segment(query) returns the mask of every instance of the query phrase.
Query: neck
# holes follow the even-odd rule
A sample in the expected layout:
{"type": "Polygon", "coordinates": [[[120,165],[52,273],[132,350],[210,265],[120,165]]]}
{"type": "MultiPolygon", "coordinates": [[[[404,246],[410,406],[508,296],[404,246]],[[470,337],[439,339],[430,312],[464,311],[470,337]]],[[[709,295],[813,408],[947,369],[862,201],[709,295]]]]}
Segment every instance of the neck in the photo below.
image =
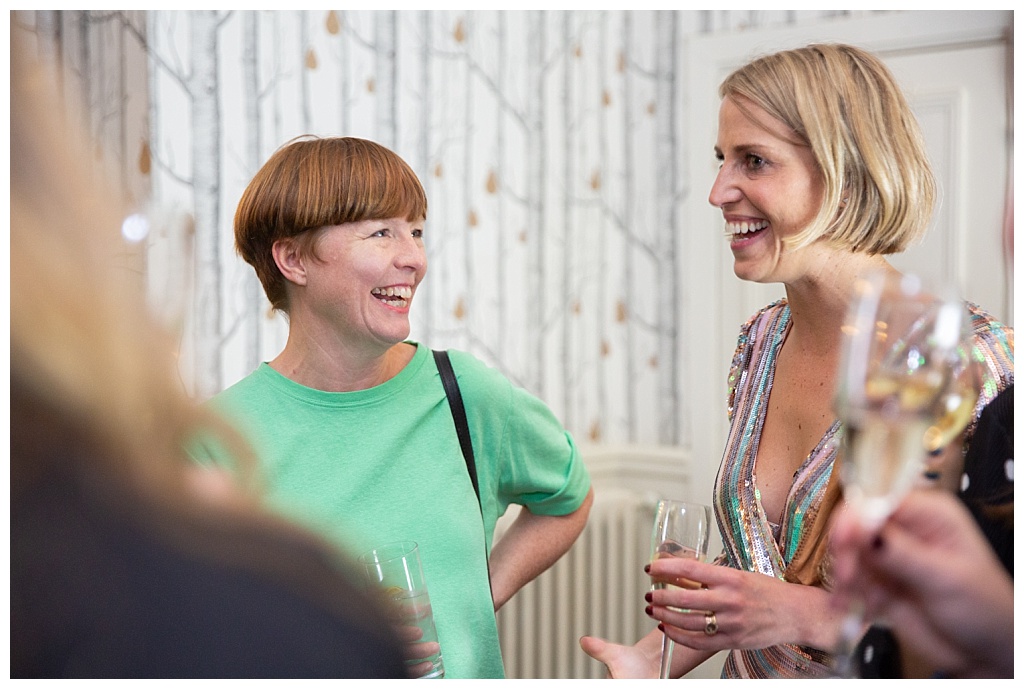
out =
{"type": "Polygon", "coordinates": [[[897,272],[883,257],[845,252],[828,252],[817,271],[785,285],[792,321],[790,337],[803,342],[806,347],[824,350],[838,348],[841,335],[841,327],[845,319],[855,282],[860,278],[877,271],[897,272]]]}
{"type": "Polygon", "coordinates": [[[283,351],[268,364],[282,375],[299,384],[315,389],[330,392],[348,392],[368,389],[384,383],[396,375],[409,363],[416,351],[416,347],[403,342],[390,345],[374,343],[370,345],[360,346],[342,340],[331,334],[307,332],[293,322],[289,330],[288,340],[283,351]]]}

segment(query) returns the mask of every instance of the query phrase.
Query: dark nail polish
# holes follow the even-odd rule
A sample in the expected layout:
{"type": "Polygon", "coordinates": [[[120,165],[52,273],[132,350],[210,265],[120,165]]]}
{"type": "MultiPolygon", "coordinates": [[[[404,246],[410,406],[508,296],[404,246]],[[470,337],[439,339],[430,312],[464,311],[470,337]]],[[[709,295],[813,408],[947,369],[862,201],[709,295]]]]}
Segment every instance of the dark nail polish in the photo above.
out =
{"type": "Polygon", "coordinates": [[[644,597],[645,601],[649,603],[654,601],[653,600],[653,595],[651,592],[647,592],[644,597]]]}
{"type": "Polygon", "coordinates": [[[644,566],[644,571],[645,573],[649,573],[650,571],[650,565],[648,564],[644,566]]]}
{"type": "Polygon", "coordinates": [[[664,630],[664,625],[663,623],[659,623],[657,626],[657,627],[660,631],[664,633],[665,629],[664,630]]]}
{"type": "Polygon", "coordinates": [[[653,610],[652,606],[648,605],[645,609],[645,613],[649,616],[651,616],[653,611],[653,610]]]}

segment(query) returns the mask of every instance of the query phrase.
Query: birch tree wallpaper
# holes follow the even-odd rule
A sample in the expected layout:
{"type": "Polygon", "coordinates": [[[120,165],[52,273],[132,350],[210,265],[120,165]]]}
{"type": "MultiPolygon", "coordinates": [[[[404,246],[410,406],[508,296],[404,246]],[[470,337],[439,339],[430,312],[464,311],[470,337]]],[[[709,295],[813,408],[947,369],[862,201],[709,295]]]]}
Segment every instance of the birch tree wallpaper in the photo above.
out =
{"type": "MultiPolygon", "coordinates": [[[[546,402],[586,449],[647,447],[653,470],[644,490],[675,490],[674,476],[689,475],[687,487],[708,504],[724,438],[728,364],[740,324],[730,311],[724,328],[720,316],[739,302],[730,267],[706,249],[720,227],[691,220],[707,205],[708,179],[692,180],[698,159],[713,169],[713,136],[688,121],[696,94],[687,90],[687,77],[703,58],[699,39],[787,27],[812,36],[845,23],[919,19],[906,11],[562,10],[536,11],[335,10],[29,11],[11,11],[12,30],[25,32],[40,56],[57,64],[61,92],[95,142],[96,163],[119,183],[126,203],[146,219],[141,231],[126,222],[123,262],[136,273],[158,316],[178,335],[181,384],[198,401],[205,400],[276,356],[285,345],[287,323],[272,311],[254,272],[233,250],[233,214],[250,178],[277,148],[299,135],[363,137],[390,147],[409,163],[425,186],[429,207],[424,234],[430,268],[412,307],[412,339],[433,347],[470,351],[546,402]]],[[[1007,188],[1007,207],[986,260],[960,258],[977,240],[974,213],[947,214],[964,229],[937,244],[951,265],[988,276],[983,266],[1005,261],[997,280],[1005,291],[1003,319],[1012,325],[1012,125],[971,124],[1007,134],[1006,170],[961,173],[1007,188]]],[[[559,659],[580,655],[574,641],[582,633],[632,636],[648,619],[634,606],[620,616],[638,620],[603,631],[589,618],[544,647],[559,659]]],[[[603,677],[599,664],[524,669],[505,651],[510,676],[603,677]]],[[[613,534],[602,552],[631,572],[639,568],[613,534]]],[[[1009,74],[1008,121],[1012,123],[1012,26],[1008,38],[997,38],[1011,62],[988,71],[1009,74]]],[[[644,469],[631,456],[622,472],[604,477],[610,493],[644,469]]],[[[958,12],[943,27],[986,12],[958,12]]],[[[991,156],[992,145],[956,154],[991,156]]],[[[552,616],[538,606],[528,619],[552,616]]],[[[559,573],[567,584],[586,576],[559,573]]],[[[629,581],[645,590],[650,581],[629,581]]]]}
{"type": "Polygon", "coordinates": [[[426,233],[430,270],[414,305],[412,338],[434,346],[470,350],[546,401],[581,442],[685,443],[681,410],[684,309],[679,290],[680,207],[691,198],[684,165],[680,50],[688,35],[765,25],[834,20],[848,13],[779,11],[326,11],[41,11],[12,13],[12,22],[37,34],[40,50],[64,63],[70,90],[87,102],[98,144],[124,181],[126,193],[141,206],[185,210],[193,222],[167,223],[145,239],[144,265],[159,308],[182,327],[182,381],[199,400],[214,394],[281,350],[288,327],[273,315],[253,271],[234,254],[231,223],[235,206],[248,180],[275,149],[299,134],[362,136],[389,146],[410,163],[425,186],[430,206],[426,233]]]}

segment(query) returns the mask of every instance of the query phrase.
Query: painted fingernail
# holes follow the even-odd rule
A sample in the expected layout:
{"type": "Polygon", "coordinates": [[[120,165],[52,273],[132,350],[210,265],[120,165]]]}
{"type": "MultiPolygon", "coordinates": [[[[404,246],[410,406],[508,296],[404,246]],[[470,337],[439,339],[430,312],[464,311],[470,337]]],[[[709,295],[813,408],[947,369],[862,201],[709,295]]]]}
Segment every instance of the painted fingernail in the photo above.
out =
{"type": "Polygon", "coordinates": [[[663,623],[659,623],[657,626],[657,627],[660,631],[664,633],[665,630],[664,625],[663,623]]]}
{"type": "Polygon", "coordinates": [[[653,611],[653,610],[652,606],[648,605],[645,609],[645,613],[649,616],[651,616],[653,611]]]}
{"type": "Polygon", "coordinates": [[[648,564],[644,566],[644,571],[645,573],[649,573],[650,571],[650,565],[648,564]]]}
{"type": "Polygon", "coordinates": [[[651,592],[647,592],[644,597],[645,601],[649,602],[647,603],[653,602],[653,595],[651,592]]]}

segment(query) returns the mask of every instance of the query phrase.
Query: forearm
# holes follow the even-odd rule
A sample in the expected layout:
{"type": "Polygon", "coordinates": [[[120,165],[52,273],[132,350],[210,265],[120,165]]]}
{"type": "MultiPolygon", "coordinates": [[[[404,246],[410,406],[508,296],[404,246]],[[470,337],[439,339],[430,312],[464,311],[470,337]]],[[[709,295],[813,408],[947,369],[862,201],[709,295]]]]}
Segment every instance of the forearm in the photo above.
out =
{"type": "Polygon", "coordinates": [[[493,546],[490,559],[491,587],[495,610],[499,609],[521,588],[551,566],[556,561],[570,548],[585,526],[593,499],[592,488],[581,505],[576,511],[567,515],[557,516],[537,515],[524,508],[508,530],[493,546]]]}

